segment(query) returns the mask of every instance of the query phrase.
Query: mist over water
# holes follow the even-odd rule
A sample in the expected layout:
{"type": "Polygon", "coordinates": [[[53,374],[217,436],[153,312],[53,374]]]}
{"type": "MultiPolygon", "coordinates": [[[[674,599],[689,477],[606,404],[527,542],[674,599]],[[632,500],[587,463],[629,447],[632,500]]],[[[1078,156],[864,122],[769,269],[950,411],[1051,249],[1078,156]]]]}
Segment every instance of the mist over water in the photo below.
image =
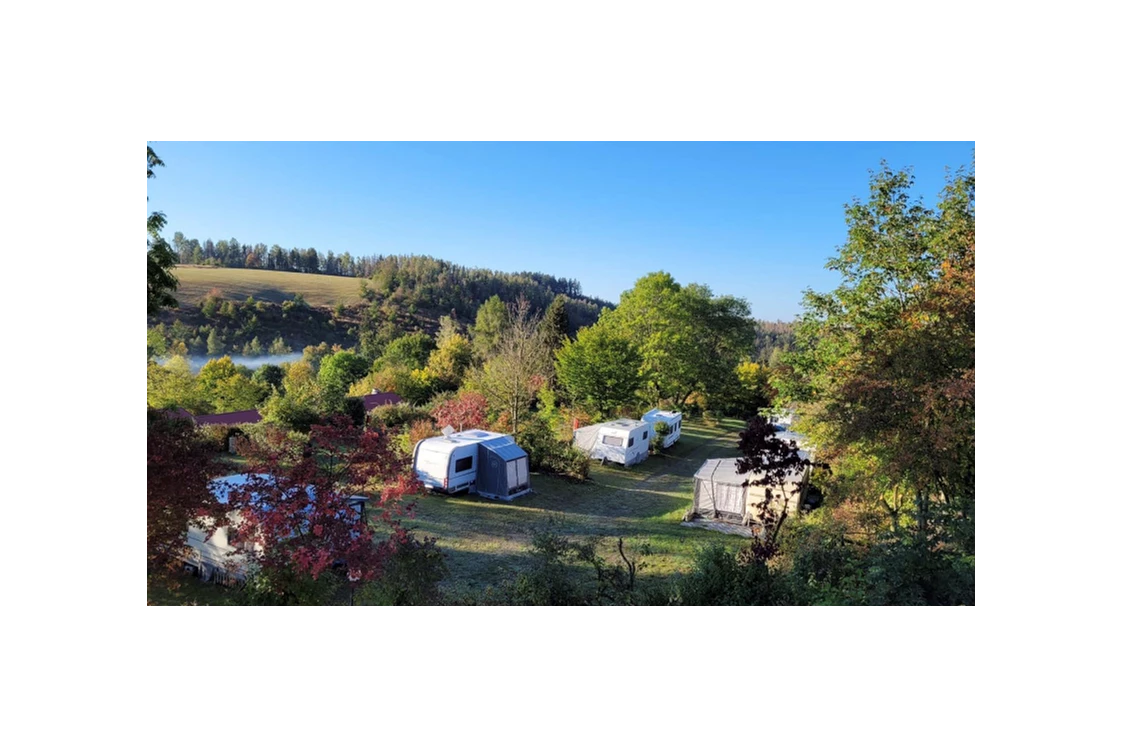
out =
{"type": "MultiPolygon", "coordinates": [[[[294,352],[286,354],[254,356],[229,355],[234,365],[242,365],[254,369],[266,364],[278,365],[302,359],[302,352],[294,352]]],[[[196,373],[210,360],[221,358],[221,356],[190,355],[186,357],[192,372],[196,373]]],[[[167,363],[167,358],[160,360],[161,364],[167,363]]]]}

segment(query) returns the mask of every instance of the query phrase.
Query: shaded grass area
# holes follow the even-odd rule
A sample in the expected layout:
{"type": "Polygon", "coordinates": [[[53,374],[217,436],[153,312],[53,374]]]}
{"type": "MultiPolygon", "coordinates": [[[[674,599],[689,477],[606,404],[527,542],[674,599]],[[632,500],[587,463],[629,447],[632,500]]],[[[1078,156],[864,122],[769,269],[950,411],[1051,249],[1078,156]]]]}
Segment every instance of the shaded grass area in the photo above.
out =
{"type": "Polygon", "coordinates": [[[218,289],[224,298],[241,302],[250,296],[263,301],[277,303],[292,299],[299,292],[310,306],[331,307],[341,302],[346,306],[361,302],[359,278],[267,270],[177,265],[173,272],[180,283],[175,295],[181,306],[196,306],[211,289],[218,289]]]}
{"type": "Polygon", "coordinates": [[[404,523],[418,534],[438,537],[438,545],[447,555],[450,575],[444,586],[450,593],[478,591],[499,584],[530,567],[529,545],[534,529],[551,523],[556,531],[576,538],[600,536],[600,554],[617,562],[614,538],[623,537],[629,556],[644,543],[651,547],[638,581],[667,581],[687,570],[700,547],[714,543],[738,548],[747,540],[679,525],[692,500],[692,476],[705,459],[736,455],[736,434],[743,424],[730,418],[710,427],[697,420],[683,423],[681,440],[664,455],[655,455],[633,468],[593,463],[589,483],[574,483],[552,475],[531,474],[533,493],[509,503],[465,495],[449,496],[434,494],[418,497],[414,518],[404,523]]]}
{"type": "Polygon", "coordinates": [[[147,586],[147,600],[149,605],[169,605],[173,606],[194,605],[238,605],[237,597],[232,591],[220,585],[201,581],[197,578],[185,575],[179,579],[180,585],[171,590],[162,583],[149,578],[147,586]]]}

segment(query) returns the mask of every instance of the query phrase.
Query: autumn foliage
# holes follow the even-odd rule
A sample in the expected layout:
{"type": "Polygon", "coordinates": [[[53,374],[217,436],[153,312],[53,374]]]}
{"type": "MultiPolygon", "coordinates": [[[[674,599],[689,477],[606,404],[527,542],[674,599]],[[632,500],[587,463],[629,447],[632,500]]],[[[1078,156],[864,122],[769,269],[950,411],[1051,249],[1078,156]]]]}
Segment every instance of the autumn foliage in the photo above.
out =
{"type": "Polygon", "coordinates": [[[149,409],[147,417],[148,460],[147,465],[147,556],[149,573],[164,574],[180,566],[186,546],[188,525],[222,515],[222,508],[209,491],[208,484],[217,471],[213,458],[213,451],[196,431],[191,420],[174,417],[163,411],[149,409]]]}
{"type": "Polygon", "coordinates": [[[389,434],[355,427],[347,418],[335,418],[327,425],[313,426],[306,440],[275,431],[261,443],[247,447],[250,479],[228,493],[228,509],[238,517],[240,538],[253,545],[255,560],[265,569],[289,570],[316,578],[330,568],[341,568],[352,583],[379,578],[389,558],[410,539],[400,519],[410,510],[403,497],[421,491],[407,458],[394,449],[389,434]],[[355,497],[367,498],[363,511],[355,508],[355,497]]]}
{"type": "Polygon", "coordinates": [[[458,396],[443,403],[433,409],[432,416],[440,429],[449,424],[458,431],[469,429],[486,429],[488,425],[488,402],[484,395],[474,392],[462,392],[458,396]]]}

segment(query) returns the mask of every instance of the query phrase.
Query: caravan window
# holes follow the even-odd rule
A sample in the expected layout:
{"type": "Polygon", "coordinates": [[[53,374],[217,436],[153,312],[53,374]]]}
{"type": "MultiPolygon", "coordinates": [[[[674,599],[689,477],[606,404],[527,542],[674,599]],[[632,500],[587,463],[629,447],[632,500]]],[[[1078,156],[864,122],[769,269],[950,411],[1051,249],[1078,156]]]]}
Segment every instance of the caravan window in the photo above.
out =
{"type": "Polygon", "coordinates": [[[628,447],[630,447],[634,446],[634,439],[635,438],[629,437],[628,442],[628,447]]]}
{"type": "Polygon", "coordinates": [[[472,455],[467,457],[458,459],[455,463],[454,468],[454,473],[460,473],[471,469],[473,464],[473,459],[472,455]]]}
{"type": "Polygon", "coordinates": [[[648,438],[648,432],[649,431],[645,430],[642,435],[642,439],[645,440],[649,439],[648,438]]]}
{"type": "Polygon", "coordinates": [[[602,439],[602,443],[612,446],[623,446],[623,439],[619,437],[605,435],[602,439]]]}

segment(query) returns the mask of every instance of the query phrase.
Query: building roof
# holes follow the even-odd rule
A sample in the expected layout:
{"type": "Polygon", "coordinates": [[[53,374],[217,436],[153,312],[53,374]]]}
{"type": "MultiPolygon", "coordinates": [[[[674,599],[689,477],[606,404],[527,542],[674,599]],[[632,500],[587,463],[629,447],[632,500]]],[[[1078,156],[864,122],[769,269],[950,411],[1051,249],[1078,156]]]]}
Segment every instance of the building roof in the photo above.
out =
{"type": "Polygon", "coordinates": [[[233,425],[247,423],[256,423],[262,420],[260,413],[256,410],[246,410],[216,414],[194,416],[194,420],[197,425],[233,425]]]}
{"type": "Polygon", "coordinates": [[[401,403],[403,398],[392,392],[381,392],[364,395],[362,398],[365,410],[369,411],[376,407],[401,403]]]}

